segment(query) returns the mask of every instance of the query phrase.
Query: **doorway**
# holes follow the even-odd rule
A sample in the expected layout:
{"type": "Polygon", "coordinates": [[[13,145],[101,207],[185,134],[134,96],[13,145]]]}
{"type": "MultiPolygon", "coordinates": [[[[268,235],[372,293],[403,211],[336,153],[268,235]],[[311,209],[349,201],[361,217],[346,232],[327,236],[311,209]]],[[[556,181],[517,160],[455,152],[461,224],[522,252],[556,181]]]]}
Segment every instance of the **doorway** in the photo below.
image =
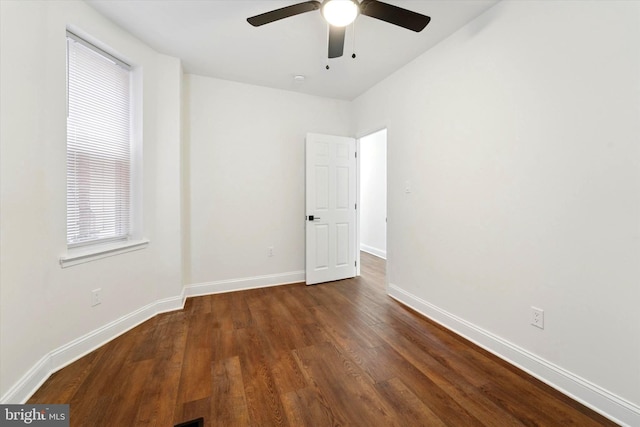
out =
{"type": "Polygon", "coordinates": [[[306,140],[306,197],[305,231],[306,237],[305,276],[307,285],[327,282],[361,275],[361,251],[366,253],[366,259],[376,258],[386,265],[387,253],[387,132],[386,128],[360,138],[357,142],[358,150],[356,157],[356,140],[352,138],[308,133],[306,140]]]}
{"type": "Polygon", "coordinates": [[[387,256],[387,130],[386,128],[360,138],[358,155],[359,163],[359,204],[358,208],[359,218],[359,236],[360,250],[367,253],[386,260],[387,256]]]}

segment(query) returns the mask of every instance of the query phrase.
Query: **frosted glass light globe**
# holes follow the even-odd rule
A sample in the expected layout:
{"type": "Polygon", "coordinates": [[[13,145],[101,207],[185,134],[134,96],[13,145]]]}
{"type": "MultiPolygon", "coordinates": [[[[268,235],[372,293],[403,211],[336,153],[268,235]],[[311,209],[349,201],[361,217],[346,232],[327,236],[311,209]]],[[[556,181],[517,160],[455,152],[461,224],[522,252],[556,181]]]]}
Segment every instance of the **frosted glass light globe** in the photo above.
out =
{"type": "Polygon", "coordinates": [[[329,24],[336,27],[343,27],[348,25],[354,21],[358,14],[358,5],[351,0],[326,0],[322,7],[322,14],[329,24]]]}

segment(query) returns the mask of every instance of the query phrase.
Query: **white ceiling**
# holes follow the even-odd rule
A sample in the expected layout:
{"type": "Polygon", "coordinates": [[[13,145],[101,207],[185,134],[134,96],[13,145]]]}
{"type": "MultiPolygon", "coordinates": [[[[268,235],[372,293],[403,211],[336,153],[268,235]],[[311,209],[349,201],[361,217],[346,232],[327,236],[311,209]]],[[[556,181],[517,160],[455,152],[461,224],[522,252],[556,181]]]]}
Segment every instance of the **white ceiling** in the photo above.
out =
{"type": "Polygon", "coordinates": [[[420,34],[367,16],[358,16],[354,26],[347,27],[344,57],[327,60],[327,26],[318,10],[292,17],[259,27],[252,27],[245,18],[300,2],[271,0],[86,0],[99,12],[161,53],[180,58],[185,72],[321,96],[349,100],[353,99],[445,38],[495,4],[498,0],[386,0],[386,2],[430,16],[432,21],[420,34]],[[303,75],[307,78],[302,82],[294,81],[294,75],[303,75]],[[354,32],[356,60],[351,58],[354,44],[354,32]]]}

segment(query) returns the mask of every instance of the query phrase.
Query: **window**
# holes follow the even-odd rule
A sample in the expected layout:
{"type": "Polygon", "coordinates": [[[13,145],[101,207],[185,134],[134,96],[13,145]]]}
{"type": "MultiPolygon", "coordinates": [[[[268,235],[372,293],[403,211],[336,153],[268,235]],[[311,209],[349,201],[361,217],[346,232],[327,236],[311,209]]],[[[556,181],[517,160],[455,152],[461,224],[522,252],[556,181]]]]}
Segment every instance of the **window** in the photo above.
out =
{"type": "Polygon", "coordinates": [[[123,62],[80,38],[71,32],[67,32],[68,86],[67,151],[67,245],[71,247],[129,239],[131,232],[132,161],[131,148],[131,67],[123,62]]]}

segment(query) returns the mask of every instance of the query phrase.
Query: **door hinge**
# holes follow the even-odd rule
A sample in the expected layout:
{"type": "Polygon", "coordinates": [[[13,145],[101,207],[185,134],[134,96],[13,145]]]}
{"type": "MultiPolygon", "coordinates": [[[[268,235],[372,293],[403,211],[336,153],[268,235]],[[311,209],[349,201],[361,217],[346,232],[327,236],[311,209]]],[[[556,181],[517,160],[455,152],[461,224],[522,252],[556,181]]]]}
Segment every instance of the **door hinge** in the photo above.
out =
{"type": "Polygon", "coordinates": [[[357,210],[357,202],[355,205],[355,209],[357,210]]]}
{"type": "Polygon", "coordinates": [[[354,264],[355,267],[357,267],[357,261],[355,261],[354,264]]]}

